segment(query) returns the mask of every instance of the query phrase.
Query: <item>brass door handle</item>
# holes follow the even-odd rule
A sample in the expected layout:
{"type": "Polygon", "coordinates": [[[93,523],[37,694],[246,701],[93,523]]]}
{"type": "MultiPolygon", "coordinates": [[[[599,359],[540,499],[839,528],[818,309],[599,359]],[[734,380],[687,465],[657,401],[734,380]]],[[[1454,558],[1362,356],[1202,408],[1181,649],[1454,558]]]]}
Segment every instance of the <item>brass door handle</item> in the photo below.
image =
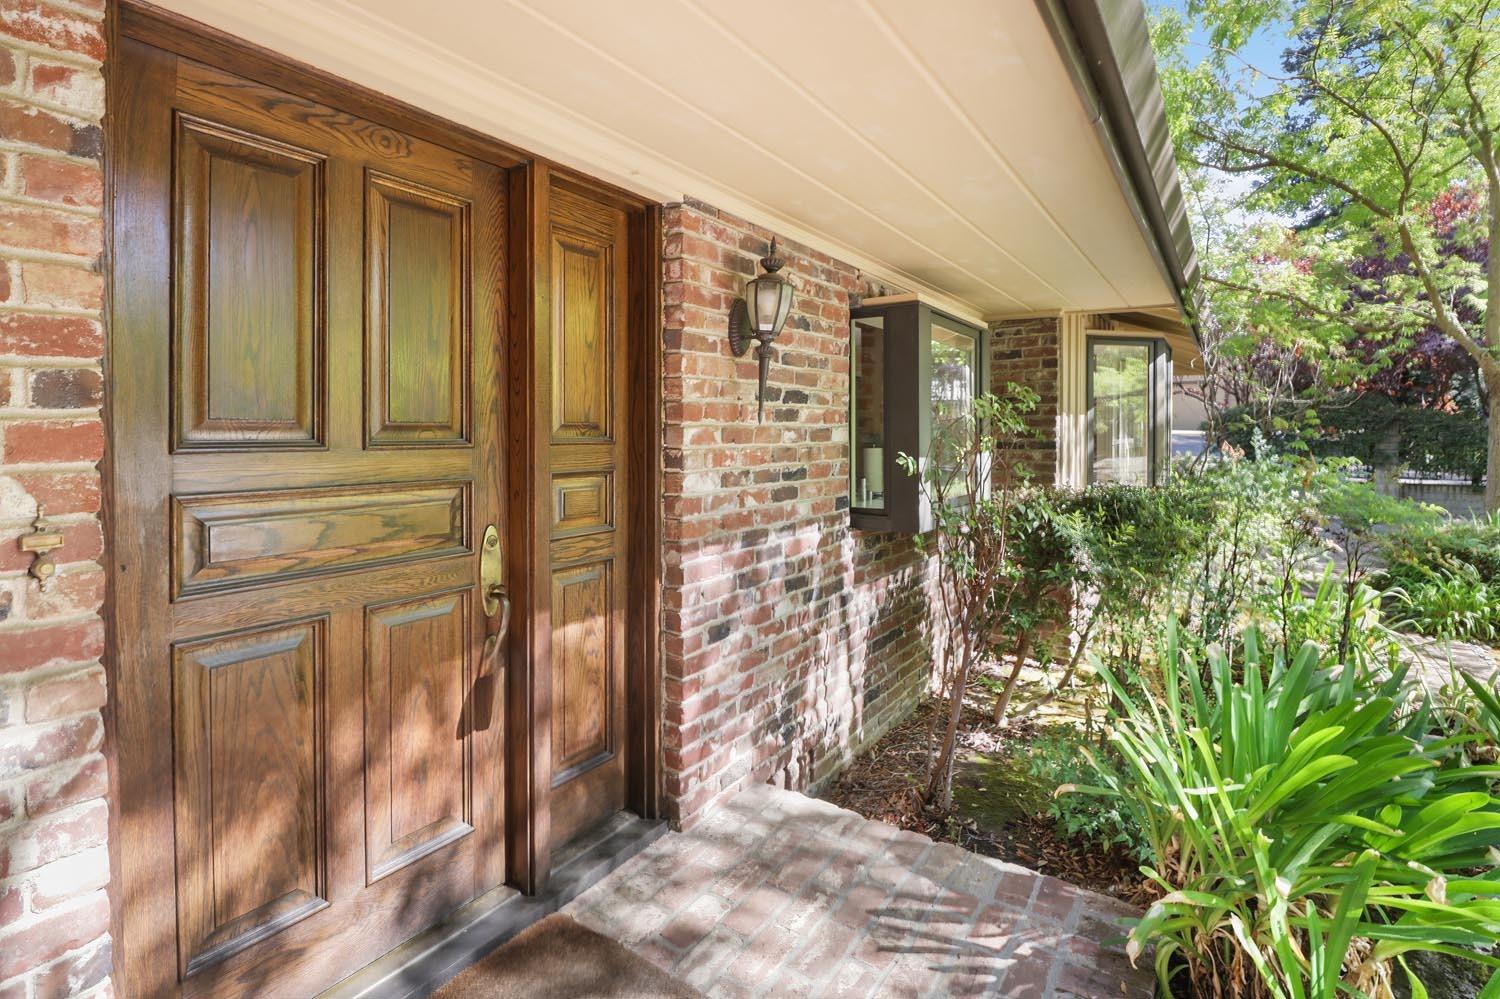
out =
{"type": "Polygon", "coordinates": [[[481,598],[486,617],[493,625],[486,637],[481,657],[481,672],[486,673],[495,668],[510,627],[512,605],[503,581],[503,559],[497,527],[492,524],[486,528],[482,541],[480,563],[481,598]]]}
{"type": "MultiPolygon", "coordinates": [[[[499,618],[497,626],[487,635],[482,657],[484,668],[489,668],[508,634],[511,619],[512,603],[503,585],[495,584],[486,590],[486,605],[493,599],[499,608],[499,618]]],[[[491,613],[490,618],[496,616],[491,613]]]]}

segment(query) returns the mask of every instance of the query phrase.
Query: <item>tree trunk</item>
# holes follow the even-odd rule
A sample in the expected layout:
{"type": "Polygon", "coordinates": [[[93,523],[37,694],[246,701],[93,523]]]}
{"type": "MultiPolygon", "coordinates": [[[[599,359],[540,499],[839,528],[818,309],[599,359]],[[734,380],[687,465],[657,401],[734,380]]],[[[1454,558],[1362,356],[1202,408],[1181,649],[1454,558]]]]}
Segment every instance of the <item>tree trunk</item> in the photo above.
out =
{"type": "Polygon", "coordinates": [[[1020,638],[1014,654],[1014,667],[1008,677],[1001,693],[997,696],[994,713],[994,722],[997,727],[1002,727],[1005,723],[1008,707],[1031,647],[1031,635],[1029,631],[1020,638]]]}
{"type": "Polygon", "coordinates": [[[964,696],[969,678],[971,651],[966,643],[962,650],[962,659],[952,678],[953,687],[949,692],[948,717],[938,755],[934,761],[924,799],[928,806],[946,812],[951,804],[951,777],[958,730],[961,720],[964,696]]]}
{"type": "Polygon", "coordinates": [[[1500,381],[1487,377],[1489,401],[1487,453],[1487,476],[1484,494],[1484,507],[1487,513],[1494,514],[1500,510],[1500,381]]]}

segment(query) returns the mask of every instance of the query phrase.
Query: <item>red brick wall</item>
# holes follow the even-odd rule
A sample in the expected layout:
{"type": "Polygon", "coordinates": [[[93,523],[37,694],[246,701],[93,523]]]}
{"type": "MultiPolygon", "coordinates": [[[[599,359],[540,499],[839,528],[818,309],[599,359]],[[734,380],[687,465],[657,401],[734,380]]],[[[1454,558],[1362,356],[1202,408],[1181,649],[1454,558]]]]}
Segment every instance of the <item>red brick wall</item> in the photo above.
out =
{"type": "Polygon", "coordinates": [[[1008,382],[1030,388],[1038,394],[1039,402],[1026,421],[1036,436],[1024,446],[1017,448],[1018,464],[1031,472],[1034,482],[1050,485],[1054,483],[1057,470],[1057,431],[1060,350],[1059,321],[1058,317],[1042,317],[991,324],[991,383],[993,392],[1003,396],[1008,382]]]}
{"type": "Polygon", "coordinates": [[[102,0],[0,0],[0,997],[47,997],[109,991],[106,762],[101,752],[105,692],[99,610],[103,594],[97,462],[101,455],[102,237],[102,0]],[[57,576],[44,593],[26,573],[32,557],[20,551],[15,538],[29,529],[39,503],[66,536],[57,576]]]}
{"type": "Polygon", "coordinates": [[[744,785],[770,779],[795,788],[816,787],[909,710],[928,677],[930,612],[926,594],[926,567],[907,538],[852,532],[849,527],[849,303],[863,285],[856,269],[794,243],[781,243],[798,295],[771,368],[765,422],[757,425],[755,353],[736,361],[725,339],[730,308],[765,252],[771,233],[697,202],[668,207],[664,221],[664,634],[665,776],[674,820],[687,824],[744,785]]]}

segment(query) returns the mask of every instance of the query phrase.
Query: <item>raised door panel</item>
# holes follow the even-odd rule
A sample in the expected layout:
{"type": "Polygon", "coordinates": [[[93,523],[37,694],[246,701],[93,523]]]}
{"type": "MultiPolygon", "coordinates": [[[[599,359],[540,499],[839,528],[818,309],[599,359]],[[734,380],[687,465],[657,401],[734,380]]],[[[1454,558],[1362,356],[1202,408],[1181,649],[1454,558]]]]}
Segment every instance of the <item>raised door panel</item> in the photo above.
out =
{"type": "Polygon", "coordinates": [[[323,233],[324,161],[320,155],[281,142],[181,114],[176,118],[174,243],[177,284],[174,372],[174,447],[179,450],[322,446],[324,322],[321,288],[323,233]]]}
{"type": "Polygon", "coordinates": [[[324,824],[322,717],[323,621],[316,620],[178,645],[173,654],[175,789],[180,974],[188,976],[278,932],[327,906],[324,824]]]}
{"type": "Polygon", "coordinates": [[[615,656],[614,641],[614,591],[612,583],[613,561],[607,560],[555,571],[552,590],[553,640],[553,783],[561,783],[611,758],[614,754],[613,709],[615,656]]]}
{"type": "Polygon", "coordinates": [[[613,499],[613,473],[607,471],[572,474],[558,474],[553,477],[553,514],[552,535],[554,539],[582,534],[613,530],[614,524],[613,499]]]}
{"type": "Polygon", "coordinates": [[[553,398],[552,430],[555,441],[603,441],[613,439],[614,427],[612,404],[615,365],[620,362],[613,339],[612,305],[615,270],[612,245],[572,231],[555,229],[552,248],[553,288],[553,398]]]}
{"type": "Polygon", "coordinates": [[[464,444],[469,441],[469,363],[470,203],[431,188],[370,171],[366,177],[367,231],[367,438],[371,446],[464,444]]]}
{"type": "Polygon", "coordinates": [[[463,482],[425,485],[336,488],[185,496],[173,500],[173,543],[175,547],[175,591],[180,597],[286,581],[339,571],[469,553],[469,486],[463,482]]]}
{"type": "Polygon", "coordinates": [[[470,625],[467,592],[455,592],[371,608],[367,613],[366,666],[367,878],[372,883],[471,832],[469,736],[464,698],[470,688],[467,637],[470,625]]]}

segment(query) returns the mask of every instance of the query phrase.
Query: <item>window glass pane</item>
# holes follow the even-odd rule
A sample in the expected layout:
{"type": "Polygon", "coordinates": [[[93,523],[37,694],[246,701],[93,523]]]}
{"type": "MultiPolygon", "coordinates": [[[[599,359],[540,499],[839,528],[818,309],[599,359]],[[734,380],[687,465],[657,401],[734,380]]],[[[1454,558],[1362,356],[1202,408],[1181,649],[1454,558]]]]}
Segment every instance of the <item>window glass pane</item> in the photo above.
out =
{"type": "Polygon", "coordinates": [[[1149,448],[1151,417],[1150,371],[1152,349],[1148,344],[1097,342],[1090,343],[1089,354],[1091,397],[1090,401],[1092,452],[1091,481],[1150,485],[1149,448]]]}
{"type": "Polygon", "coordinates": [[[929,341],[933,450],[930,459],[938,465],[944,497],[965,492],[964,473],[958,468],[954,451],[963,444],[963,424],[972,413],[977,373],[977,341],[972,333],[944,325],[940,320],[933,320],[929,341]],[[946,448],[937,445],[946,441],[951,445],[946,448]]]}
{"type": "Polygon", "coordinates": [[[886,335],[882,316],[853,321],[852,396],[852,417],[853,433],[851,489],[853,508],[881,511],[885,510],[885,383],[886,335]]]}

